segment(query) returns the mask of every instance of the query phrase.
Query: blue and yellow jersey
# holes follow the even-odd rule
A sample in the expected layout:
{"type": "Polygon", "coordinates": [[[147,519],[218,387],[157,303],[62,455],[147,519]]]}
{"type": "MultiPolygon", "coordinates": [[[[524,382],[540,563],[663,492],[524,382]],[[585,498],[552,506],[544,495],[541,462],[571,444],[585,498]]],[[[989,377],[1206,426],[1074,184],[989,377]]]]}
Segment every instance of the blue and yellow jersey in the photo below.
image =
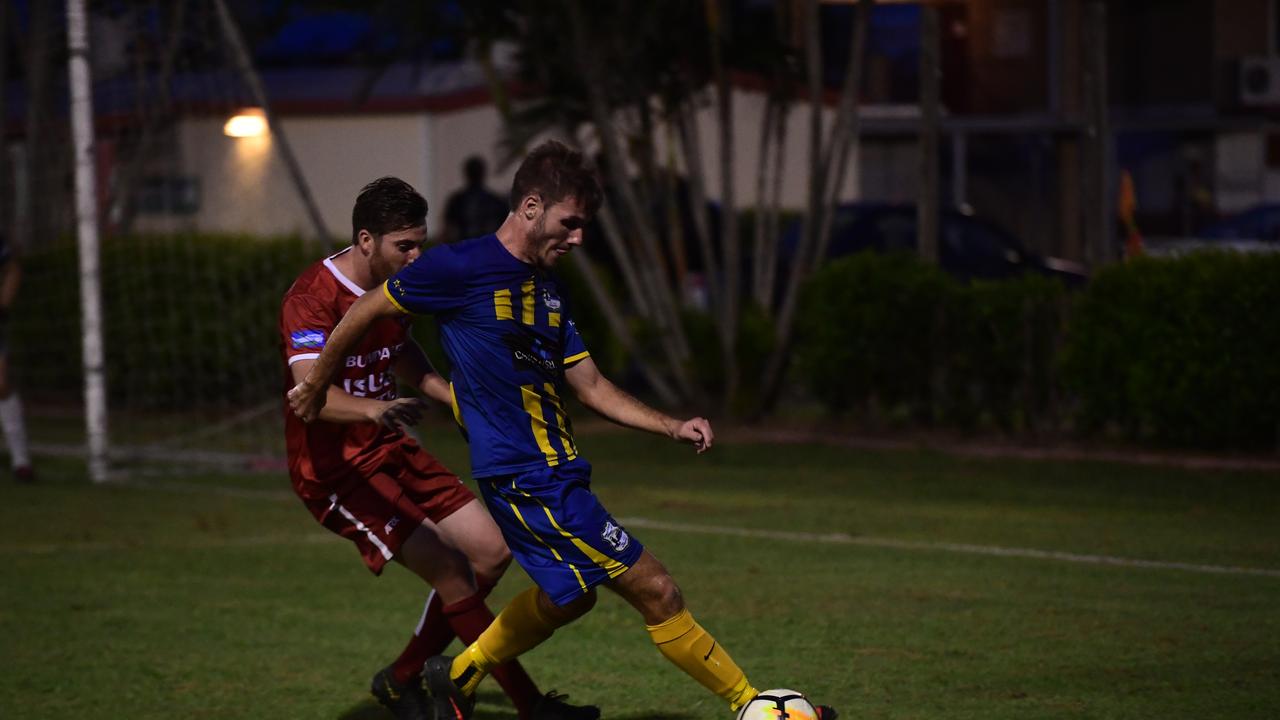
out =
{"type": "Polygon", "coordinates": [[[469,440],[473,476],[480,478],[558,466],[578,457],[564,403],[564,369],[589,355],[571,320],[556,280],[512,256],[493,234],[432,248],[383,284],[384,292],[399,309],[410,313],[435,315],[443,347],[451,362],[455,417],[469,440]]]}

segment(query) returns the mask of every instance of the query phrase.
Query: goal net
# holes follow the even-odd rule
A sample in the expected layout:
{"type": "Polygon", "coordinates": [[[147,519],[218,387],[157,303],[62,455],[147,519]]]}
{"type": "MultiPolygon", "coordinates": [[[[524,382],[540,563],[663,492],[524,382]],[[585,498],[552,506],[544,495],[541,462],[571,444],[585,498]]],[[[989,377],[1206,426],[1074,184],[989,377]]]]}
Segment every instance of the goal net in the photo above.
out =
{"type": "MultiPolygon", "coordinates": [[[[313,225],[270,222],[281,216],[296,217],[304,195],[281,161],[281,137],[266,126],[251,72],[236,49],[238,29],[229,30],[221,0],[87,0],[97,195],[100,229],[100,274],[109,464],[115,474],[216,465],[253,468],[279,467],[282,462],[282,371],[276,329],[279,300],[299,270],[331,245],[313,225]]],[[[4,228],[22,263],[23,279],[11,313],[9,372],[24,401],[30,438],[38,461],[41,455],[84,455],[86,446],[81,290],[77,253],[69,94],[66,10],[62,2],[10,3],[4,17],[6,100],[1,114],[9,128],[0,176],[4,228]]]]}

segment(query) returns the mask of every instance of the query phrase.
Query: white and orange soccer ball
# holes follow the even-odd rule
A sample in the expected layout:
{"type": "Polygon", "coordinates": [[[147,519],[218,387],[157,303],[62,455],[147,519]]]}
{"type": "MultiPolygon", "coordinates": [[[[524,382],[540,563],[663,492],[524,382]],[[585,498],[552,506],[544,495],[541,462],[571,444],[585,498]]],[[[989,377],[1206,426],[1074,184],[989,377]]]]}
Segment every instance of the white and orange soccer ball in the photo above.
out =
{"type": "Polygon", "coordinates": [[[788,689],[773,689],[760,692],[757,696],[739,710],[735,720],[819,720],[818,712],[808,699],[800,692],[788,689]]]}

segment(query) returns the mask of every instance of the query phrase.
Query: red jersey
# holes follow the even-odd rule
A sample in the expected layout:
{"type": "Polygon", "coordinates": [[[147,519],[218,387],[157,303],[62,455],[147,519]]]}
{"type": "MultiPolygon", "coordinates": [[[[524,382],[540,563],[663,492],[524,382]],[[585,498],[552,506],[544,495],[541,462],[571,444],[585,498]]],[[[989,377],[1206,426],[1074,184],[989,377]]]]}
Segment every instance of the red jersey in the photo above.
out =
{"type": "MultiPolygon", "coordinates": [[[[286,442],[289,471],[295,490],[304,499],[324,499],[368,478],[386,463],[401,464],[405,445],[412,447],[411,454],[422,452],[406,434],[372,422],[334,424],[319,419],[307,424],[294,415],[285,399],[286,442]]],[[[333,260],[352,249],[348,248],[307,268],[284,295],[279,324],[285,370],[285,394],[294,384],[289,366],[301,360],[316,359],[335,326],[364,290],[340,272],[333,260]]],[[[397,382],[392,370],[408,338],[410,319],[408,315],[377,320],[341,364],[333,383],[352,396],[388,400],[397,398],[397,382]]]]}

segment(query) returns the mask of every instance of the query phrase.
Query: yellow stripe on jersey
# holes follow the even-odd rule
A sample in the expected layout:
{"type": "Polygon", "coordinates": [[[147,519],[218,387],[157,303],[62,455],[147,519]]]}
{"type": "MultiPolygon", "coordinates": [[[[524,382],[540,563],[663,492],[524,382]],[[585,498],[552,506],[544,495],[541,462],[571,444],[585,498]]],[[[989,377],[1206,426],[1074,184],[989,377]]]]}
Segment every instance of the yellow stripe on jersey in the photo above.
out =
{"type": "Polygon", "coordinates": [[[548,312],[548,322],[551,327],[560,327],[560,313],[554,312],[548,312]]]}
{"type": "Polygon", "coordinates": [[[541,397],[532,385],[521,385],[523,408],[530,417],[531,428],[538,446],[543,453],[549,466],[553,467],[559,464],[560,460],[557,452],[550,444],[547,430],[547,423],[543,415],[541,397]]]}
{"type": "Polygon", "coordinates": [[[524,282],[521,288],[522,304],[522,322],[526,325],[535,325],[535,302],[534,293],[535,285],[534,280],[531,279],[524,282]]]}
{"type": "Polygon", "coordinates": [[[555,418],[555,427],[567,455],[566,461],[576,459],[576,448],[572,436],[568,430],[567,414],[560,399],[556,393],[552,383],[543,383],[547,398],[551,401],[555,418]]]}
{"type": "MultiPolygon", "coordinates": [[[[544,540],[534,531],[523,517],[518,507],[513,503],[509,501],[509,504],[515,516],[525,528],[531,536],[546,547],[550,551],[557,561],[566,563],[574,574],[584,592],[588,590],[584,580],[580,572],[574,564],[566,561],[556,549],[544,540]]],[[[528,493],[516,488],[514,480],[511,488],[518,490],[528,498],[528,493]]]]}
{"type": "Polygon", "coordinates": [[[512,309],[511,292],[507,289],[494,290],[494,300],[495,312],[497,319],[502,319],[513,320],[514,318],[512,309]]]}
{"type": "Polygon", "coordinates": [[[578,549],[598,566],[605,570],[610,578],[615,578],[625,572],[630,567],[605,555],[581,540],[560,526],[547,506],[539,499],[534,498],[527,492],[515,486],[514,481],[512,487],[531,499],[535,500],[542,508],[552,526],[565,538],[570,540],[578,549]]]}
{"type": "Polygon", "coordinates": [[[563,364],[566,366],[577,362],[589,356],[589,351],[584,351],[563,359],[563,364]]]}
{"type": "Polygon", "coordinates": [[[382,288],[384,294],[397,309],[403,313],[408,314],[412,313],[402,306],[400,302],[395,299],[390,292],[388,284],[389,281],[384,281],[382,288]]]}

